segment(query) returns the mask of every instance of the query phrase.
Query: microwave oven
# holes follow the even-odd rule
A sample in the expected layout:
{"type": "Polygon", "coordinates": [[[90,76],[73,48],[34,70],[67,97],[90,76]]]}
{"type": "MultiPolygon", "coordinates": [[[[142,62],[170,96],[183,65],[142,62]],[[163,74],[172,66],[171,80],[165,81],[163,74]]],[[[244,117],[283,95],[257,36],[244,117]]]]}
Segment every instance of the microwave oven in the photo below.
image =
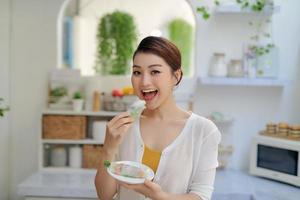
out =
{"type": "Polygon", "coordinates": [[[291,184],[300,187],[300,141],[291,140],[266,136],[259,135],[254,137],[251,144],[250,169],[250,174],[267,178],[291,184]]]}

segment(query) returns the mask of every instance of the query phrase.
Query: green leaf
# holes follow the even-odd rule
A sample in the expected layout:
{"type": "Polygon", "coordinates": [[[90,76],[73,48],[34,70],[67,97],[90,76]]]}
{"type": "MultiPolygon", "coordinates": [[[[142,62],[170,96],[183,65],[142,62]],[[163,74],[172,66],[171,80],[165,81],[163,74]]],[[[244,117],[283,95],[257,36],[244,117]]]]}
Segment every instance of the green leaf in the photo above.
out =
{"type": "Polygon", "coordinates": [[[74,93],[73,98],[74,99],[82,99],[83,98],[81,93],[82,92],[78,91],[74,93]]]}
{"type": "Polygon", "coordinates": [[[109,160],[105,160],[104,163],[104,165],[107,169],[111,164],[111,162],[109,160]]]}
{"type": "Polygon", "coordinates": [[[208,12],[207,7],[206,9],[203,5],[202,7],[198,7],[197,10],[198,12],[202,14],[203,19],[205,20],[209,19],[210,15],[208,12]]]}

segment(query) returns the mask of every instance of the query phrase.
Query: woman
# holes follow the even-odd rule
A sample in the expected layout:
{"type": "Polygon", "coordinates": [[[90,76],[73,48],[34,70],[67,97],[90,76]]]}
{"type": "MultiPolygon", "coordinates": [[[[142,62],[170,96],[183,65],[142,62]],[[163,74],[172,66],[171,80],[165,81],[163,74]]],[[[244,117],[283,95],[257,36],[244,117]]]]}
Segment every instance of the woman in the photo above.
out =
{"type": "Polygon", "coordinates": [[[95,183],[98,195],[101,200],[111,200],[118,192],[119,200],[136,200],[148,198],[155,200],[209,200],[213,190],[213,186],[216,168],[218,164],[217,159],[218,144],[220,141],[220,133],[214,124],[210,121],[193,113],[183,110],[177,106],[173,96],[173,90],[180,82],[182,77],[181,64],[181,56],[177,47],[166,39],[159,37],[147,37],[141,41],[133,56],[133,66],[131,79],[135,94],[146,103],[143,112],[135,122],[128,112],[121,113],[108,122],[103,150],[102,162],[106,160],[113,160],[118,151],[119,160],[129,160],[143,163],[151,167],[155,172],[155,176],[153,181],[147,181],[143,184],[131,185],[117,181],[108,175],[103,164],[100,164],[95,180],[95,183]]]}

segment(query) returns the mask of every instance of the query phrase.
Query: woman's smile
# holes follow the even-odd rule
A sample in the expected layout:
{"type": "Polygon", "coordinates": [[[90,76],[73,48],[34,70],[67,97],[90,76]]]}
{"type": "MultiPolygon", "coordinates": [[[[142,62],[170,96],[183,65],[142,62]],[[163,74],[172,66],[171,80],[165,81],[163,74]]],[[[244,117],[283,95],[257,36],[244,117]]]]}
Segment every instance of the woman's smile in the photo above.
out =
{"type": "Polygon", "coordinates": [[[143,98],[146,102],[150,102],[151,101],[157,96],[158,96],[158,90],[152,89],[148,89],[146,90],[142,90],[141,92],[143,96],[143,98]]]}

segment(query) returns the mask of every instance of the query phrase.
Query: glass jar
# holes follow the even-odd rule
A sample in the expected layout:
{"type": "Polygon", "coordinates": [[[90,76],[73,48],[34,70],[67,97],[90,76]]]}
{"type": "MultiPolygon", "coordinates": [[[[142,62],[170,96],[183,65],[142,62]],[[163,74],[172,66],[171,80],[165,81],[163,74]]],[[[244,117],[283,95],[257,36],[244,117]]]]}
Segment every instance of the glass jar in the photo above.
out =
{"type": "Polygon", "coordinates": [[[227,69],[225,61],[225,54],[223,53],[214,53],[212,60],[212,62],[210,68],[209,75],[215,77],[226,77],[227,75],[227,69]]]}
{"type": "Polygon", "coordinates": [[[82,162],[82,148],[78,145],[74,146],[71,146],[69,149],[69,166],[73,168],[81,168],[82,162]]]}
{"type": "Polygon", "coordinates": [[[244,75],[244,70],[242,64],[242,60],[240,60],[232,59],[229,64],[228,67],[228,76],[231,77],[243,77],[244,75]]]}
{"type": "Polygon", "coordinates": [[[54,146],[51,150],[51,166],[60,167],[65,167],[67,163],[67,153],[65,147],[62,145],[58,145],[54,146]]]}

